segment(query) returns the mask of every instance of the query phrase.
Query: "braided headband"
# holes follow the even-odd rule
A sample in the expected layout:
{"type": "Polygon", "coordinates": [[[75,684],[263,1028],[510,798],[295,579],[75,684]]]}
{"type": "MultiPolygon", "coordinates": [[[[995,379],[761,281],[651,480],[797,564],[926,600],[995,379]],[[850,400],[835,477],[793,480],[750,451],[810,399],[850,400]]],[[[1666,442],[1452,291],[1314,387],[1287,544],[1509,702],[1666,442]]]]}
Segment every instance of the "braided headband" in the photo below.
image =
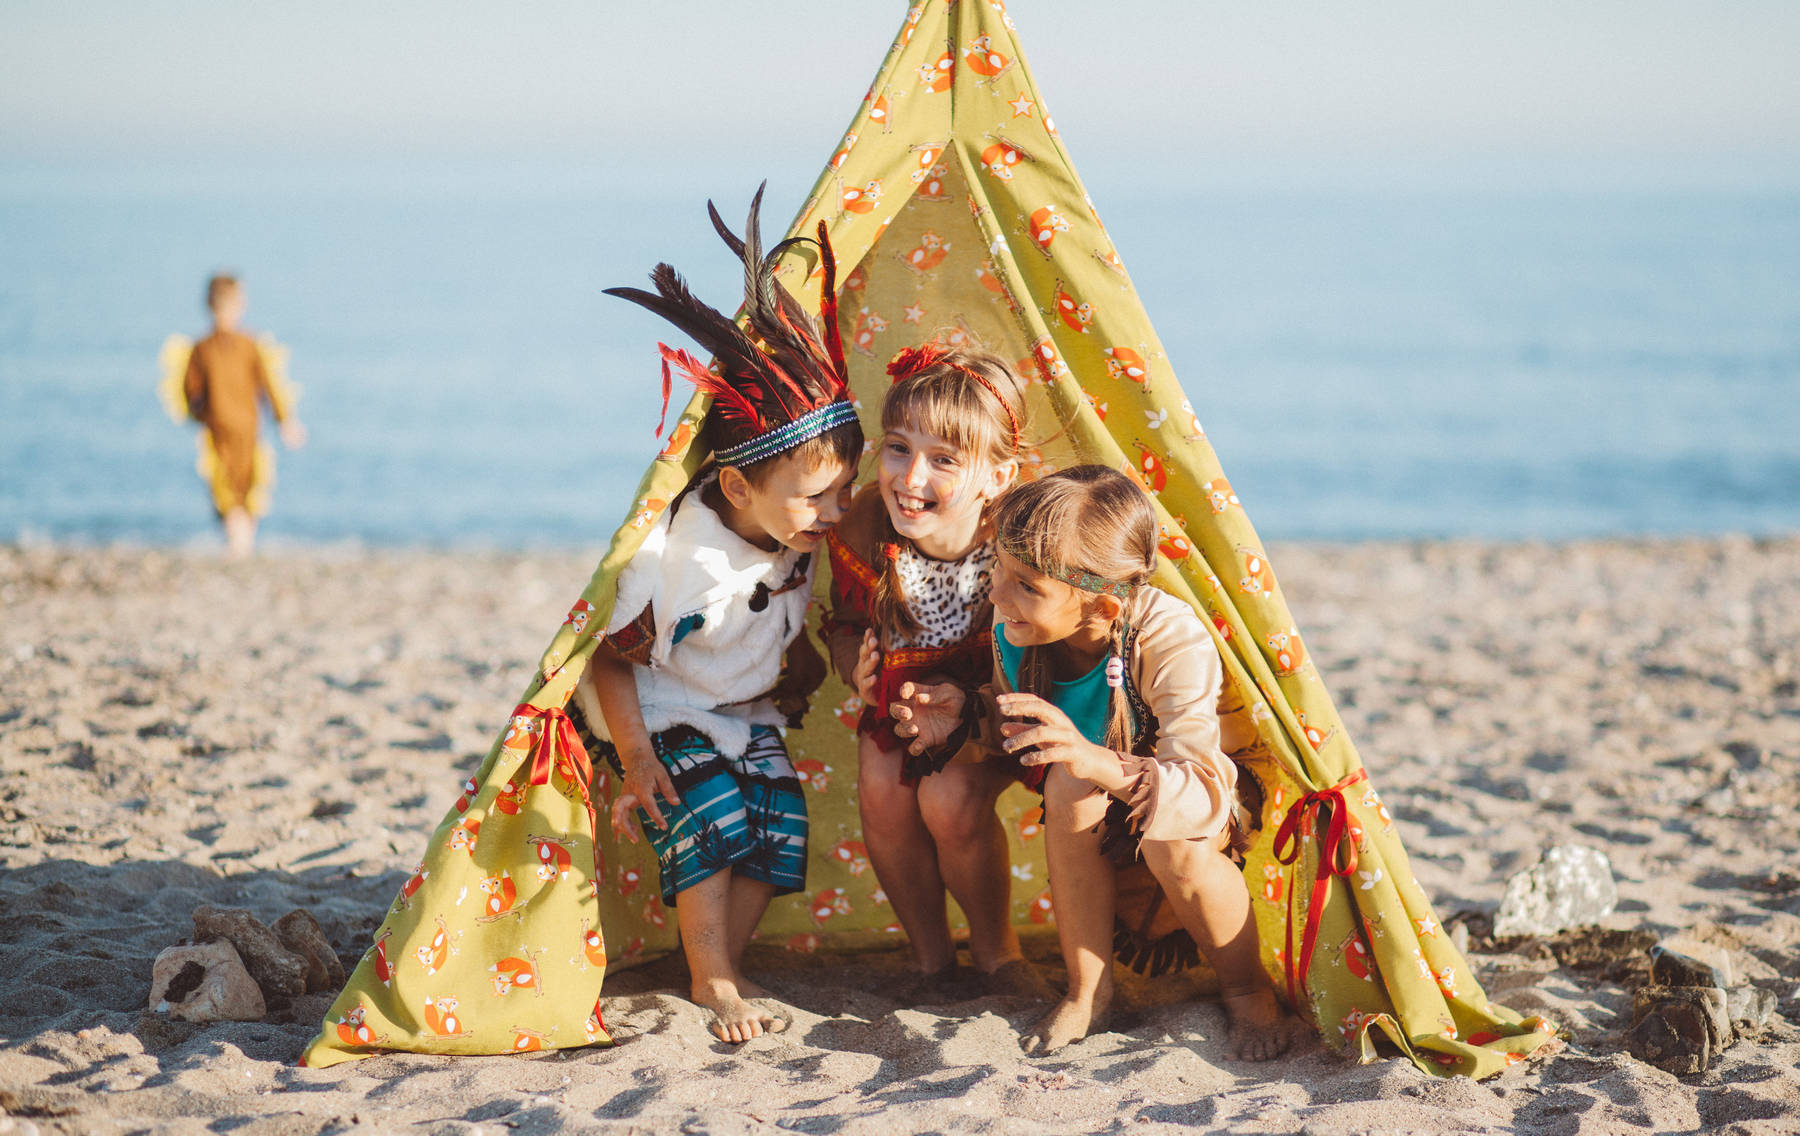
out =
{"type": "Polygon", "coordinates": [[[742,466],[776,456],[820,436],[841,425],[857,421],[857,410],[851,401],[844,399],[826,405],[735,446],[714,452],[715,461],[722,466],[742,466]]]}
{"type": "Polygon", "coordinates": [[[1001,547],[1003,551],[1027,567],[1040,574],[1092,593],[1111,595],[1122,599],[1130,597],[1139,585],[1128,582],[1111,580],[1080,569],[1055,570],[1042,566],[1021,550],[1010,547],[1001,547]]]}
{"type": "Polygon", "coordinates": [[[945,364],[973,380],[988,391],[1002,407],[1011,430],[1011,450],[1015,457],[1021,450],[1021,433],[1019,421],[1009,401],[1004,398],[992,382],[972,368],[947,360],[947,349],[938,344],[929,342],[916,347],[904,348],[895,355],[888,365],[887,372],[895,382],[908,378],[933,365],[945,364]]]}

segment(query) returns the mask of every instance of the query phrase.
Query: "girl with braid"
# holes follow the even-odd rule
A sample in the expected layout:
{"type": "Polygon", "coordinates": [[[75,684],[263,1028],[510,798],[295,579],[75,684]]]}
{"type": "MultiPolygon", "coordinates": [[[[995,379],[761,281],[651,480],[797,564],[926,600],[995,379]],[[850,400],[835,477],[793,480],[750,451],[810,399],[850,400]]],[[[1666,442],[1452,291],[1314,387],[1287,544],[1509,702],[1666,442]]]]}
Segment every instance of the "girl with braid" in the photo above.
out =
{"type": "Polygon", "coordinates": [[[1048,996],[1048,987],[1024,959],[1010,921],[1010,864],[1004,830],[994,808],[999,794],[1021,773],[1017,763],[976,747],[930,757],[907,752],[887,708],[916,682],[979,684],[989,671],[991,612],[988,595],[994,560],[989,513],[1017,476],[1023,408],[1021,385],[1003,359],[983,351],[929,344],[900,352],[888,368],[895,381],[883,401],[876,484],[860,493],[828,539],[832,570],[832,608],[824,628],[833,664],[865,704],[858,725],[858,794],[864,840],[872,863],[910,943],[920,977],[909,998],[945,1000],[959,984],[944,896],[953,895],[968,919],[971,960],[987,992],[1048,996]]]}
{"type": "Polygon", "coordinates": [[[1290,1045],[1289,1025],[1262,965],[1248,890],[1236,862],[1246,836],[1238,802],[1238,771],[1228,754],[1252,747],[1256,732],[1246,713],[1219,713],[1224,668],[1210,634],[1189,605],[1149,585],[1156,561],[1156,525],[1149,499],[1128,477],[1103,466],[1079,466],[1015,489],[998,505],[994,520],[997,557],[991,594],[996,620],[990,691],[975,694],[947,685],[916,688],[894,709],[897,733],[923,754],[954,743],[955,731],[983,730],[1029,768],[1044,770],[1045,831],[1058,934],[1069,977],[1068,993],[1022,1040],[1027,1053],[1048,1054],[1100,1028],[1111,1001],[1118,863],[1146,865],[1167,904],[1217,973],[1234,1049],[1240,1058],[1266,1061],[1290,1045]]]}

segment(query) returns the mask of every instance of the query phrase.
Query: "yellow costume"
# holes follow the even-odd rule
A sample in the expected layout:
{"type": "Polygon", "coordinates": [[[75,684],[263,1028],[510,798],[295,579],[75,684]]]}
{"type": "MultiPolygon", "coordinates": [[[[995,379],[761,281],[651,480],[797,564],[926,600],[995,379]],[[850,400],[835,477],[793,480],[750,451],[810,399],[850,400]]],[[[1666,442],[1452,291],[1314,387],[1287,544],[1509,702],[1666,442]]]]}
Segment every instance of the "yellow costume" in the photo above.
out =
{"type": "MultiPolygon", "coordinates": [[[[1001,4],[933,0],[913,6],[861,106],[789,231],[807,236],[824,220],[840,262],[840,323],[867,437],[876,437],[886,364],[897,350],[932,337],[979,340],[1031,376],[1025,477],[1084,461],[1131,471],[1156,498],[1164,558],[1153,583],[1200,611],[1217,638],[1229,698],[1244,705],[1261,739],[1262,816],[1245,867],[1270,977],[1334,1046],[1369,1060],[1379,1032],[1427,1071],[1485,1076],[1552,1042],[1552,1026],[1488,1002],[1415,881],[1388,811],[1365,772],[1287,610],[1277,579],[1054,128],[1001,4]]],[[[516,713],[458,803],[432,836],[421,862],[304,1059],[323,1066],[384,1049],[466,1053],[577,1044],[605,1036],[594,1006],[604,969],[674,946],[674,923],[644,882],[655,877],[648,847],[594,836],[584,791],[606,798],[606,770],[588,777],[561,712],[612,612],[617,574],[705,457],[691,442],[708,404],[696,397],[640,483],[613,542],[544,655],[516,713]],[[524,826],[559,850],[553,870],[483,857],[494,826],[524,826]],[[535,968],[533,993],[495,977],[524,958],[535,968]]],[[[807,893],[774,902],[760,932],[795,949],[891,939],[893,923],[861,846],[854,795],[856,699],[832,677],[787,745],[808,790],[813,849],[807,893]]],[[[1043,924],[1052,912],[1032,797],[1016,788],[1001,799],[1016,865],[1015,920],[1043,924]]],[[[783,261],[788,288],[813,310],[815,252],[795,245],[783,261]]]]}
{"type": "Polygon", "coordinates": [[[258,438],[260,404],[266,402],[278,422],[287,420],[296,398],[286,379],[286,350],[269,338],[254,339],[238,332],[215,332],[195,343],[182,336],[170,336],[161,352],[163,378],[159,392],[166,409],[176,421],[198,420],[204,428],[197,437],[197,472],[209,486],[216,513],[222,517],[239,507],[258,517],[265,515],[275,476],[274,449],[258,438]]]}

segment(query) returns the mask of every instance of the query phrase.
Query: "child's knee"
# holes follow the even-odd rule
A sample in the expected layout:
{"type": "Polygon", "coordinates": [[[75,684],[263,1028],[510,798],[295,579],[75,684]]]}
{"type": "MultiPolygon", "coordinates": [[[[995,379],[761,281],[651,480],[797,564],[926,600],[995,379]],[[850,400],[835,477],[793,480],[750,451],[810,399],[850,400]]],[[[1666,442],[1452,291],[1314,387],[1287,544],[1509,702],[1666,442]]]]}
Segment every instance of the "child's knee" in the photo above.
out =
{"type": "Polygon", "coordinates": [[[1163,840],[1145,839],[1140,842],[1140,855],[1158,880],[1193,879],[1227,870],[1235,874],[1238,870],[1227,854],[1225,841],[1218,838],[1205,839],[1177,839],[1163,840]]]}
{"type": "Polygon", "coordinates": [[[1055,828],[1073,827],[1088,828],[1099,822],[1105,813],[1109,799],[1107,794],[1092,783],[1071,774],[1059,763],[1050,766],[1043,786],[1045,817],[1049,825],[1055,828]]]}
{"type": "Polygon", "coordinates": [[[980,840],[996,823],[995,814],[991,805],[977,797],[930,791],[931,779],[927,778],[918,795],[920,813],[938,845],[964,845],[980,840]]]}

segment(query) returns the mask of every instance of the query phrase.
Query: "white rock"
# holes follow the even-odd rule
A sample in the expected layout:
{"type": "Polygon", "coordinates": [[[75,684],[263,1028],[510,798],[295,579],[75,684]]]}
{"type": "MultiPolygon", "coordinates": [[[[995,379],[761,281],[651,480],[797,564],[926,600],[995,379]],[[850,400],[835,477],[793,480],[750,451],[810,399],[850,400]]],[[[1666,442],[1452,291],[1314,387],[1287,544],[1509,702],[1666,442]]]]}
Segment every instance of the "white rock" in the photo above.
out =
{"type": "Polygon", "coordinates": [[[1535,865],[1513,876],[1507,883],[1492,929],[1495,936],[1550,935],[1569,928],[1592,925],[1613,911],[1619,899],[1607,856],[1598,849],[1581,845],[1558,845],[1547,850],[1535,865]]]}
{"type": "Polygon", "coordinates": [[[236,1020],[241,1021],[260,1020],[267,1012],[262,993],[230,943],[211,942],[171,947],[163,951],[154,962],[149,1003],[153,1009],[179,1019],[198,1022],[236,1020]],[[172,984],[177,988],[170,998],[172,984]]]}

